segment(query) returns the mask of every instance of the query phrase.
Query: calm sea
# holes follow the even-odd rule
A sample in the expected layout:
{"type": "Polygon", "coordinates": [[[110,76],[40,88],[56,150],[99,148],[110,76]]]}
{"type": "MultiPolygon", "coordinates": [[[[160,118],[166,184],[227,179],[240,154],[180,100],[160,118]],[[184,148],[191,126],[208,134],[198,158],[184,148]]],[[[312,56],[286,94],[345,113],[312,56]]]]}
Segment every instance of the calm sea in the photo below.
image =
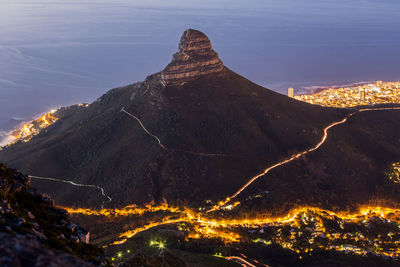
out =
{"type": "Polygon", "coordinates": [[[235,71],[256,82],[271,89],[284,93],[287,87],[292,86],[299,90],[308,86],[346,84],[353,82],[380,80],[400,80],[400,0],[220,0],[183,1],[165,0],[78,0],[0,0],[0,123],[5,131],[10,118],[30,119],[34,115],[62,105],[92,101],[110,88],[121,86],[145,79],[146,75],[160,71],[170,60],[177,47],[180,36],[186,28],[194,28],[205,32],[211,39],[215,48],[226,65],[235,71]]]}

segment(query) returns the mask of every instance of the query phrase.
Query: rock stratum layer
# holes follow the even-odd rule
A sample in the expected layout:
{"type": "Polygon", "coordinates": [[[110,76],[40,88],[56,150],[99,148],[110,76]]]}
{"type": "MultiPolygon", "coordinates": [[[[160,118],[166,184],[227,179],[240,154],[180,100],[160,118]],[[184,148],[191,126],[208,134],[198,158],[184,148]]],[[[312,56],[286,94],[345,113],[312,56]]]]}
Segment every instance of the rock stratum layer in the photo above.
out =
{"type": "Polygon", "coordinates": [[[161,73],[161,78],[164,85],[179,84],[192,80],[200,76],[211,74],[223,74],[224,66],[217,53],[213,50],[212,45],[208,37],[203,33],[199,31],[191,29],[187,29],[182,36],[178,48],[178,52],[174,54],[171,62],[161,73]]]}

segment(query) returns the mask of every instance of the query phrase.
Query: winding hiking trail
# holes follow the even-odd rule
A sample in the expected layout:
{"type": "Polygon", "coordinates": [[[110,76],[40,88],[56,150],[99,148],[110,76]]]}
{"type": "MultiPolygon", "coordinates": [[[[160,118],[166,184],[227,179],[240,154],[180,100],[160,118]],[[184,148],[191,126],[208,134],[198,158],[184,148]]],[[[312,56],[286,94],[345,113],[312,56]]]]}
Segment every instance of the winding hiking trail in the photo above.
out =
{"type": "Polygon", "coordinates": [[[294,154],[288,158],[271,166],[267,168],[262,172],[250,178],[251,179],[232,195],[228,197],[223,201],[221,201],[211,209],[207,211],[207,213],[215,211],[219,209],[223,206],[230,202],[231,200],[235,198],[254,182],[274,169],[281,166],[293,161],[318,149],[325,143],[328,138],[328,131],[332,128],[342,124],[346,123],[348,119],[356,114],[364,112],[375,111],[400,110],[400,107],[392,107],[390,108],[371,108],[361,109],[353,112],[349,114],[343,119],[339,121],[330,124],[324,128],[324,134],[322,137],[321,141],[314,146],[302,152],[294,154]]]}
{"type": "Polygon", "coordinates": [[[59,179],[47,177],[43,177],[37,176],[29,175],[27,176],[33,179],[44,180],[46,180],[58,182],[66,183],[79,187],[87,187],[94,188],[100,190],[101,194],[106,198],[107,198],[108,202],[111,202],[112,200],[113,199],[109,196],[105,194],[104,188],[101,187],[96,185],[91,185],[76,183],[74,181],[59,179]]]}
{"type": "Polygon", "coordinates": [[[199,156],[210,157],[225,157],[226,155],[227,154],[208,153],[196,152],[179,149],[170,149],[164,146],[159,138],[150,132],[144,125],[140,119],[136,116],[125,110],[125,107],[122,107],[121,112],[123,112],[129,116],[134,119],[139,123],[141,127],[146,133],[147,134],[156,140],[159,145],[163,150],[171,152],[180,152],[199,156]]]}
{"type": "Polygon", "coordinates": [[[124,107],[122,107],[121,112],[123,112],[129,116],[137,121],[145,132],[150,136],[154,138],[158,143],[160,147],[164,150],[168,151],[168,149],[164,146],[159,138],[147,130],[147,129],[143,124],[139,118],[132,114],[126,111],[124,107]]]}

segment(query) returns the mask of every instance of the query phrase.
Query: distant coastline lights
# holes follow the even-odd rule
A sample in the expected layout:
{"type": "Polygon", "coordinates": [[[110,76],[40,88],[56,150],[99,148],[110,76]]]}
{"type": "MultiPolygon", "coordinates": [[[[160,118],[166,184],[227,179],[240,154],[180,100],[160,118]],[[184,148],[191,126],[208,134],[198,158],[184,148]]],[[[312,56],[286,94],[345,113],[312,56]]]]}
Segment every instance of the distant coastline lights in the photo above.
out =
{"type": "Polygon", "coordinates": [[[288,96],[295,99],[312,104],[315,104],[328,107],[346,108],[364,105],[395,103],[400,103],[400,82],[389,82],[377,81],[377,82],[359,85],[344,87],[323,89],[312,94],[307,94],[295,95],[293,88],[288,88],[288,96]]]}

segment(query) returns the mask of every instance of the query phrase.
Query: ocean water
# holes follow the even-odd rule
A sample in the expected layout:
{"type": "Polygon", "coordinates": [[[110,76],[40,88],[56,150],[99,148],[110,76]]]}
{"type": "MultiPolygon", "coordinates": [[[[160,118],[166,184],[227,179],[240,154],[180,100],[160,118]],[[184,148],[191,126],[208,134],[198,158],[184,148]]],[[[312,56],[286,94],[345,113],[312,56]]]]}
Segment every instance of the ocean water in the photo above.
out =
{"type": "Polygon", "coordinates": [[[238,0],[202,1],[152,0],[0,0],[0,125],[9,125],[7,121],[14,117],[30,119],[35,115],[63,105],[92,101],[109,89],[143,80],[147,75],[160,71],[170,60],[177,47],[180,36],[186,28],[199,29],[207,34],[225,64],[233,70],[266,87],[284,93],[289,85],[299,90],[311,86],[345,84],[354,82],[380,80],[400,80],[400,1],[396,0],[238,0]]]}

